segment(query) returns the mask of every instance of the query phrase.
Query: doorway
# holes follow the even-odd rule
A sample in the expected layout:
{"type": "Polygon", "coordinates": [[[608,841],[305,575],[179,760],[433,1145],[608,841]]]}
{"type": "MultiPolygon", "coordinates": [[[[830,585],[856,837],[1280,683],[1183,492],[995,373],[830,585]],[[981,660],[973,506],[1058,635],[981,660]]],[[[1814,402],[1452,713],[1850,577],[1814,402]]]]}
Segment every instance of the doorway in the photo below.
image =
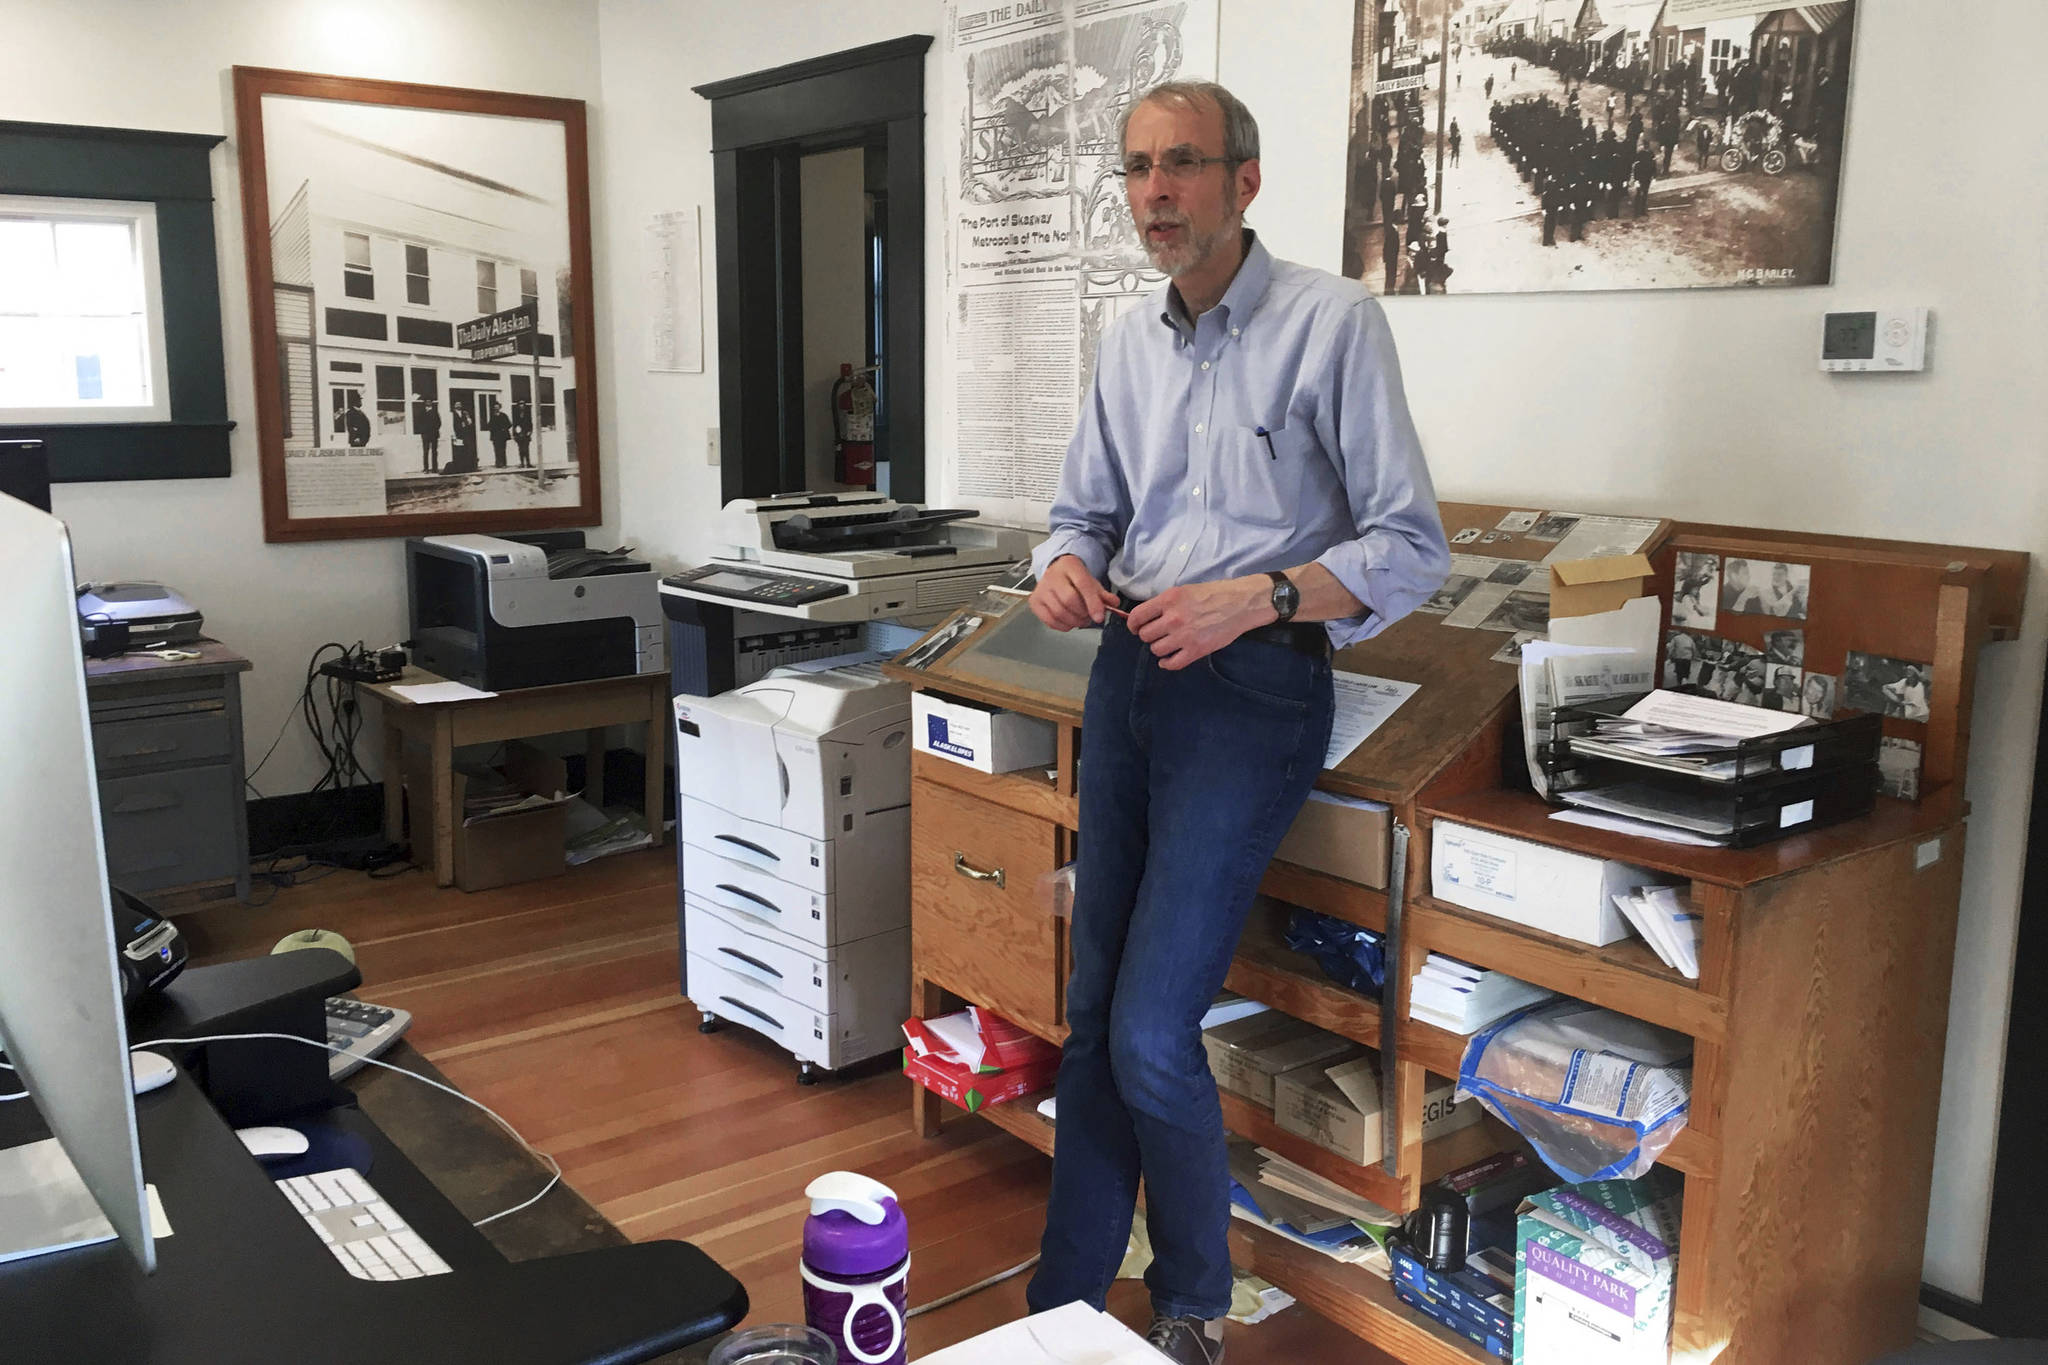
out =
{"type": "MultiPolygon", "coordinates": [[[[841,362],[873,370],[875,479],[898,501],[922,501],[925,487],[924,390],[924,66],[931,35],[911,36],[693,88],[712,102],[723,500],[765,496],[810,487],[820,471],[837,472],[831,383],[841,362]],[[813,321],[806,317],[805,182],[820,196],[827,181],[860,184],[859,257],[809,281],[830,280],[836,301],[850,296],[848,271],[858,272],[859,304],[836,302],[813,321]],[[833,338],[807,356],[807,321],[833,338]],[[850,151],[859,154],[859,177],[851,177],[850,151]]],[[[864,481],[833,479],[826,487],[864,486],[864,481]]]]}
{"type": "Polygon", "coordinates": [[[468,388],[451,387],[449,391],[450,459],[442,468],[443,473],[471,473],[478,469],[476,390],[468,388]]]}

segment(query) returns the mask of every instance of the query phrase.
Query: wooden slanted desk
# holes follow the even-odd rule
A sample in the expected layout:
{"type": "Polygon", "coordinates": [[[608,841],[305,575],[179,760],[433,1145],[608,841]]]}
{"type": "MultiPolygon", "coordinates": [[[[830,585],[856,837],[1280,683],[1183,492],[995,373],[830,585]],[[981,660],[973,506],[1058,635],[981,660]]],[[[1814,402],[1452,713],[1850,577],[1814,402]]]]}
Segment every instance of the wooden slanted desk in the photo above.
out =
{"type": "MultiPolygon", "coordinates": [[[[1226,984],[1272,1007],[1381,1050],[1390,1127],[1384,1161],[1358,1165],[1279,1128],[1270,1114],[1228,1093],[1220,1097],[1227,1127],[1396,1212],[1415,1209],[1424,1184],[1514,1139],[1493,1120],[1424,1143],[1420,1115],[1428,1076],[1457,1076],[1467,1039],[1408,1018],[1408,983],[1432,950],[1688,1034],[1695,1041],[1691,1121],[1660,1160],[1685,1178],[1672,1344],[1674,1363],[1857,1365],[1913,1339],[1967,813],[1961,793],[1977,647],[2017,631],[2025,555],[1679,524],[1646,544],[1667,611],[1677,550],[1810,565],[1812,592],[1804,656],[1815,669],[1839,669],[1847,649],[1932,664],[1932,713],[1924,724],[1885,718],[1885,731],[1925,746],[1920,803],[1881,798],[1873,815],[1749,849],[1691,848],[1554,822],[1544,801],[1504,783],[1503,749],[1519,767],[1515,667],[1490,658],[1506,637],[1418,613],[1338,657],[1338,668],[1420,684],[1420,690],[1317,784],[1328,792],[1383,801],[1412,836],[1384,891],[1276,860],[1269,869],[1226,984]],[[1438,819],[1671,873],[1703,923],[1699,980],[1684,979],[1633,938],[1599,949],[1463,910],[1431,896],[1429,843],[1438,819]],[[1280,941],[1290,903],[1389,933],[1389,989],[1378,999],[1340,988],[1280,941]]],[[[1002,635],[990,624],[922,670],[888,667],[911,685],[1042,717],[1057,726],[1056,769],[986,775],[920,752],[912,763],[912,1008],[926,1016],[965,1000],[994,1009],[1050,1041],[1065,1037],[1066,926],[1039,906],[1032,885],[1083,847],[1076,769],[1086,758],[1080,679],[1030,665],[994,667],[976,652],[1002,635]]],[[[1235,1261],[1410,1365],[1479,1365],[1491,1357],[1397,1302],[1386,1281],[1237,1222],[1230,1236],[1235,1261]]],[[[1049,1153],[1056,1136],[1030,1096],[981,1110],[982,1116],[1049,1153]]],[[[1445,529],[1495,526],[1509,509],[1445,503],[1445,529]]],[[[1718,633],[1751,645],[1782,619],[1724,615],[1718,633]]],[[[920,1133],[935,1134],[946,1106],[919,1090],[911,1118],[920,1133]]],[[[1499,557],[1538,559],[1550,546],[1507,541],[1483,547],[1499,557]]]]}
{"type": "Polygon", "coordinates": [[[585,798],[597,805],[603,805],[604,728],[614,725],[645,724],[647,760],[642,812],[655,845],[663,842],[664,776],[670,705],[667,673],[629,675],[508,691],[484,698],[421,704],[391,691],[392,687],[445,682],[441,677],[411,666],[394,684],[367,684],[361,689],[381,703],[384,734],[385,836],[395,843],[404,838],[403,801],[404,748],[408,740],[425,748],[429,761],[425,814],[415,820],[414,845],[418,851],[423,827],[432,829],[432,867],[437,886],[454,883],[453,756],[457,748],[580,730],[587,731],[585,798]]]}

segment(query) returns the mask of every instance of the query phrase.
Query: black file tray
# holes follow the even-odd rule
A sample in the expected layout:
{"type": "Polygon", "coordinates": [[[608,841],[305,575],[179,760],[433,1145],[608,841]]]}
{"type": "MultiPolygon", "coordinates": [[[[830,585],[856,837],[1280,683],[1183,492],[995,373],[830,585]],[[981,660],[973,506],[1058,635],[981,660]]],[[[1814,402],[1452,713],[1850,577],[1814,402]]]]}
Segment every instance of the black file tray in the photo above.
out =
{"type": "Polygon", "coordinates": [[[1732,847],[1748,847],[1864,815],[1873,809],[1880,779],[1876,763],[1882,719],[1861,715],[1740,741],[1720,749],[1689,755],[1708,763],[1736,765],[1733,773],[1711,778],[1633,756],[1589,753],[1573,745],[1589,735],[1597,721],[1619,716],[1641,698],[1633,695],[1555,709],[1552,740],[1537,751],[1555,802],[1599,811],[1600,807],[1568,799],[1575,793],[1642,809],[1609,811],[1690,830],[1732,847]]]}

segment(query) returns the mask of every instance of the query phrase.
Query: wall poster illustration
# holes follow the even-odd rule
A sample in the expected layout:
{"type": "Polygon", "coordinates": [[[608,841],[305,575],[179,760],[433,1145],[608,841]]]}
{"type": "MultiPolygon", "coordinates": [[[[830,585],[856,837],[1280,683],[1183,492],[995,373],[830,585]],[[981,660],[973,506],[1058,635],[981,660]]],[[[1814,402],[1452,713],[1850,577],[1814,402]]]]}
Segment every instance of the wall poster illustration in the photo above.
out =
{"type": "Polygon", "coordinates": [[[508,530],[595,524],[600,518],[584,104],[575,101],[238,67],[234,73],[255,359],[266,539],[276,541],[508,530]]]}
{"type": "Polygon", "coordinates": [[[1383,295],[1826,284],[1830,282],[1855,9],[1854,0],[1786,7],[1745,0],[1356,0],[1343,253],[1344,273],[1383,295]]]}

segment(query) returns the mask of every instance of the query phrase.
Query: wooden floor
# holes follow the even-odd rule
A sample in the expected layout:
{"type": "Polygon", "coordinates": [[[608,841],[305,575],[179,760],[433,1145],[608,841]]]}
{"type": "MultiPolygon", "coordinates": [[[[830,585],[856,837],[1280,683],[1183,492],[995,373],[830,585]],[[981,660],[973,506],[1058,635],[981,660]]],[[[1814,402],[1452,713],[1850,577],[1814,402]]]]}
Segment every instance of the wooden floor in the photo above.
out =
{"type": "MultiPolygon", "coordinates": [[[[281,892],[263,908],[221,904],[178,919],[199,962],[261,954],[286,933],[316,927],[340,932],[356,947],[365,998],[412,1011],[411,1041],[467,1093],[496,1109],[534,1144],[558,1158],[570,1183],[633,1239],[675,1237],[696,1243],[747,1285],[754,1323],[802,1320],[797,1263],[806,1183],[830,1169],[857,1169],[890,1184],[902,1197],[913,1235],[912,1305],[929,1302],[1022,1262],[1037,1250],[1051,1163],[991,1124],[964,1116],[929,1143],[908,1131],[909,1082],[885,1062],[857,1078],[799,1088],[790,1056],[743,1028],[700,1035],[697,1012],[678,993],[674,854],[666,849],[608,858],[545,881],[476,894],[437,889],[417,871],[382,881],[345,871],[281,892]]],[[[1254,1327],[1230,1326],[1231,1365],[1380,1365],[1390,1359],[1299,1306],[1254,1327]]],[[[1026,1274],[912,1322],[912,1359],[1022,1315],[1026,1274]]],[[[1119,1282],[1111,1310],[1142,1330],[1148,1310],[1141,1284],[1119,1282]]]]}

